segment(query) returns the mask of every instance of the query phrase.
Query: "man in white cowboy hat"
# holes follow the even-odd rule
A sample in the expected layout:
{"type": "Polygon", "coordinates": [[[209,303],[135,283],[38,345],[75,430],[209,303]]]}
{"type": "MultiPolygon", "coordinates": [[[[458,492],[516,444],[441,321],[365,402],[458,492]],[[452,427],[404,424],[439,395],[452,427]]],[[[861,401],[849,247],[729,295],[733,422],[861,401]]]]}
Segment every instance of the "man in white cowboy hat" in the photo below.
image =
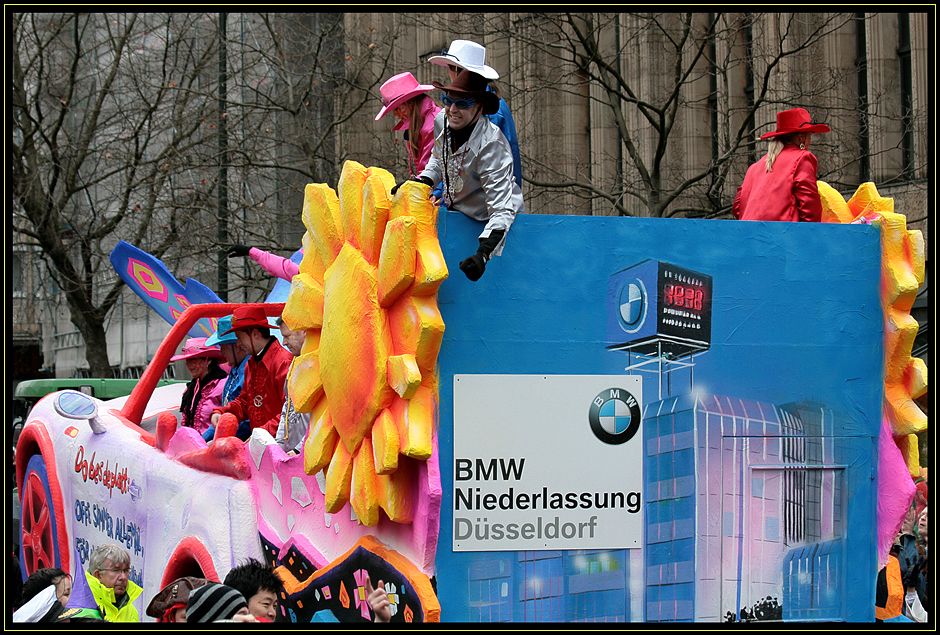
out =
{"type": "Polygon", "coordinates": [[[506,235],[517,213],[525,212],[521,189],[512,177],[512,157],[508,142],[498,128],[484,116],[498,110],[498,96],[488,91],[485,77],[467,70],[461,70],[450,85],[444,86],[437,82],[431,83],[443,91],[441,98],[446,110],[435,118],[435,147],[427,168],[415,179],[433,187],[443,184],[442,201],[450,210],[459,211],[471,218],[485,223],[476,252],[460,263],[460,268],[471,281],[477,281],[483,274],[487,263],[492,256],[501,254],[506,235]]]}
{"type": "Polygon", "coordinates": [[[805,108],[797,108],[777,113],[777,130],[763,134],[760,138],[770,141],[767,154],[748,168],[743,184],[738,188],[732,207],[735,217],[741,220],[751,220],[803,222],[821,222],[822,208],[817,183],[817,159],[808,149],[812,134],[830,132],[829,126],[815,122],[805,108]]]}
{"type": "Polygon", "coordinates": [[[510,145],[513,161],[513,173],[516,183],[521,187],[522,183],[521,160],[516,130],[513,118],[508,106],[495,87],[494,80],[499,79],[499,74],[491,67],[485,64],[486,54],[486,48],[473,41],[459,39],[451,42],[450,48],[446,49],[439,55],[430,57],[428,61],[437,65],[446,67],[451,83],[455,79],[458,72],[463,69],[479,74],[490,82],[488,90],[495,92],[499,100],[499,107],[496,112],[487,116],[503,133],[510,145]]]}

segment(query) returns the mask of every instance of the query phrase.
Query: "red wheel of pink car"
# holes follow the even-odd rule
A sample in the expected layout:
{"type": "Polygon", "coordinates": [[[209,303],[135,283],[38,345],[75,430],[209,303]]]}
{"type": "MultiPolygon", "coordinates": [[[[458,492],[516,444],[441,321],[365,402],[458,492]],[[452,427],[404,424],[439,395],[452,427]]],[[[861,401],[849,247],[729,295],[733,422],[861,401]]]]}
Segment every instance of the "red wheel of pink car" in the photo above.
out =
{"type": "Polygon", "coordinates": [[[21,568],[26,576],[41,568],[54,567],[61,567],[61,559],[59,553],[57,518],[64,518],[60,500],[54,498],[50,489],[46,467],[42,454],[37,454],[30,458],[23,481],[21,503],[21,529],[20,558],[21,568]]]}

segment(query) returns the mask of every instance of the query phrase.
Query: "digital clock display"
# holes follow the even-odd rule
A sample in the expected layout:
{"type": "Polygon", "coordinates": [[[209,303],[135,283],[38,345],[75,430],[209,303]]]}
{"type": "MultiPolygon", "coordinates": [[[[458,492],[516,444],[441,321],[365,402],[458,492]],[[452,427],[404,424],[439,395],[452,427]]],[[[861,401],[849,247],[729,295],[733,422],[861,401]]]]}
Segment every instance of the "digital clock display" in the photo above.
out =
{"type": "Polygon", "coordinates": [[[658,260],[645,260],[612,275],[608,285],[608,349],[627,350],[643,354],[669,355],[676,358],[704,350],[711,346],[712,276],[658,260]]]}
{"type": "Polygon", "coordinates": [[[704,343],[710,342],[712,276],[679,267],[665,262],[659,262],[658,282],[658,333],[704,343]]]}

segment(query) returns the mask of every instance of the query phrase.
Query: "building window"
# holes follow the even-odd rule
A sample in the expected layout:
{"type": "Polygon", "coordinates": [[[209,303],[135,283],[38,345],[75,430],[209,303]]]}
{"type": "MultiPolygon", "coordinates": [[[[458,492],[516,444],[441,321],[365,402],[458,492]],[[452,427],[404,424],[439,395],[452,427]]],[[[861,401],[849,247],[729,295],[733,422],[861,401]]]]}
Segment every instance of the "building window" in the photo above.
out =
{"type": "Polygon", "coordinates": [[[911,179],[914,175],[913,120],[913,86],[911,52],[910,23],[910,13],[898,13],[898,48],[899,74],[902,126],[901,148],[902,152],[902,179],[911,179]]]}
{"type": "Polygon", "coordinates": [[[23,264],[23,257],[21,253],[13,252],[10,266],[11,274],[11,279],[10,281],[11,287],[14,297],[19,297],[24,295],[23,264]]]}
{"type": "Polygon", "coordinates": [[[856,32],[856,57],[855,61],[857,89],[857,100],[859,135],[859,182],[866,182],[871,180],[868,106],[868,73],[866,19],[864,13],[857,13],[855,18],[856,32]]]}

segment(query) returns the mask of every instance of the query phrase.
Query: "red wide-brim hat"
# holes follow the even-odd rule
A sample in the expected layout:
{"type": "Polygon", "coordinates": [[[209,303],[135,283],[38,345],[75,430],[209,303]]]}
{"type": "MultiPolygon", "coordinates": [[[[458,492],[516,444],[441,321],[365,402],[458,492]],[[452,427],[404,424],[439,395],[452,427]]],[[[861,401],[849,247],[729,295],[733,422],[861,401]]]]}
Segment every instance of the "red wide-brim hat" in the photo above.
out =
{"type": "Polygon", "coordinates": [[[232,328],[226,331],[222,335],[236,331],[252,328],[269,328],[271,327],[263,308],[259,306],[244,306],[235,308],[232,315],[232,328]]]}
{"type": "Polygon", "coordinates": [[[803,108],[794,109],[783,111],[777,114],[777,130],[763,134],[760,138],[765,139],[776,137],[799,132],[822,133],[828,132],[831,130],[829,126],[815,122],[812,118],[807,110],[803,108]]]}

